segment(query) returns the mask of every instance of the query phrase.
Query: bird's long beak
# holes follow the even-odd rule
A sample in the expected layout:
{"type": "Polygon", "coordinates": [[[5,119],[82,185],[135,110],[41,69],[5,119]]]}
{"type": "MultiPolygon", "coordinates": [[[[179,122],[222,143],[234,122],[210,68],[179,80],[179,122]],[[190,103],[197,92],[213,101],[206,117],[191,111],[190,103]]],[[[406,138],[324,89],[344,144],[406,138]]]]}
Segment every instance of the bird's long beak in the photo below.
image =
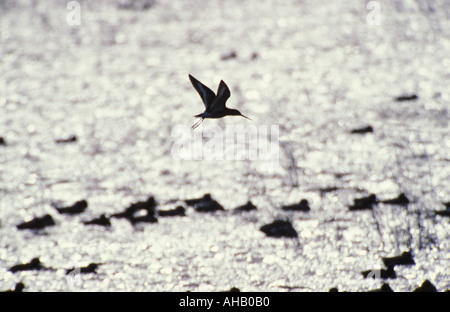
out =
{"type": "Polygon", "coordinates": [[[247,119],[251,120],[253,119],[249,119],[251,118],[244,116],[243,114],[239,115],[247,119]]]}

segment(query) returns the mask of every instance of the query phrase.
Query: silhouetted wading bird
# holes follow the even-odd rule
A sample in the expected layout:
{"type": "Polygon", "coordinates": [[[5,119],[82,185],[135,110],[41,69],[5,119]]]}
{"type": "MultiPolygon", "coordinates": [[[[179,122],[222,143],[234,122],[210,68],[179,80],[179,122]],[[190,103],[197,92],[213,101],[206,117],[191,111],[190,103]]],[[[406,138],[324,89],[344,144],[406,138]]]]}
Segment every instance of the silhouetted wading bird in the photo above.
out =
{"type": "Polygon", "coordinates": [[[201,118],[200,120],[195,123],[192,127],[193,130],[200,125],[202,121],[206,118],[221,118],[229,115],[240,116],[252,120],[245,116],[235,109],[231,109],[226,107],[226,102],[230,96],[230,91],[228,87],[223,80],[221,80],[218,88],[217,95],[210,89],[195,78],[189,74],[189,78],[192,84],[201,97],[206,109],[203,113],[193,116],[201,118]]]}

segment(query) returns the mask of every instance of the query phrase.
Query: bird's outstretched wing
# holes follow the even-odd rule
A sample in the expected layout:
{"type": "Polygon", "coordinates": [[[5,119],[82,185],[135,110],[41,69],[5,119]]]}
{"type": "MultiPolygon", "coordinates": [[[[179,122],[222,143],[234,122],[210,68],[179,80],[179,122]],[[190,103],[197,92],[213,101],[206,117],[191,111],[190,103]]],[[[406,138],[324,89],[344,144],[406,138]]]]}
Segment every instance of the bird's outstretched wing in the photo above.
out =
{"type": "Polygon", "coordinates": [[[189,74],[189,78],[192,84],[200,96],[207,110],[210,107],[214,100],[216,96],[214,92],[195,78],[189,74]]]}
{"type": "Polygon", "coordinates": [[[222,79],[221,81],[218,88],[217,95],[218,99],[220,97],[221,99],[226,100],[231,96],[230,91],[228,87],[222,79]]]}
{"type": "Polygon", "coordinates": [[[215,111],[224,109],[227,100],[230,96],[231,95],[230,91],[228,87],[223,80],[221,80],[218,88],[217,95],[211,109],[215,111]]]}

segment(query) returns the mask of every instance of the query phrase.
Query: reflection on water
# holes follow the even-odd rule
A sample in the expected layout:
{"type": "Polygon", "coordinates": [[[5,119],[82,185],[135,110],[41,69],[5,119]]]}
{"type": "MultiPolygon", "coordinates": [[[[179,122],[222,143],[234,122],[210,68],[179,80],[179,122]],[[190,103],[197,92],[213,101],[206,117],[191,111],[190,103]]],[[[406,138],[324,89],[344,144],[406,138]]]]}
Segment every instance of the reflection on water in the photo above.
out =
{"type": "MultiPolygon", "coordinates": [[[[446,209],[441,203],[450,200],[450,187],[448,122],[450,45],[447,18],[450,8],[444,1],[381,2],[380,25],[369,25],[366,19],[369,11],[361,0],[336,3],[321,1],[226,1],[80,1],[80,25],[67,25],[67,5],[58,1],[0,1],[0,137],[4,138],[0,147],[0,289],[12,289],[16,283],[23,282],[27,291],[114,290],[137,291],[220,291],[236,287],[245,291],[326,291],[334,286],[341,290],[358,291],[380,288],[383,280],[364,279],[360,272],[382,268],[382,259],[411,249],[416,265],[394,267],[398,278],[387,281],[394,291],[411,291],[428,278],[440,291],[449,288],[449,223],[445,216],[435,216],[434,211],[446,209]],[[231,89],[229,105],[252,117],[252,125],[279,126],[279,163],[269,171],[256,160],[197,160],[175,159],[171,153],[175,139],[171,135],[175,127],[190,127],[203,105],[188,79],[189,72],[211,87],[223,79],[231,89]],[[186,216],[160,217],[156,223],[133,223],[113,217],[109,228],[82,223],[103,215],[110,216],[154,194],[160,211],[185,206],[184,199],[201,197],[208,192],[225,210],[205,214],[186,206],[186,216]],[[379,203],[369,210],[348,211],[354,199],[374,193],[381,202],[405,193],[411,202],[408,206],[379,203]],[[258,229],[277,219],[289,220],[299,237],[295,238],[270,238],[258,229]],[[38,233],[16,229],[17,224],[50,214],[57,224],[38,233]],[[54,270],[11,273],[8,268],[35,258],[54,270]],[[68,206],[84,199],[90,204],[83,213],[71,216],[59,214],[52,203],[68,206]],[[84,274],[75,282],[66,276],[66,269],[84,267],[92,263],[100,263],[96,274],[84,274]],[[281,207],[298,203],[306,198],[311,211],[284,211],[281,207]],[[231,211],[250,200],[258,209],[235,213],[231,211]],[[371,126],[372,131],[351,132],[371,126]]],[[[229,117],[217,120],[207,120],[195,132],[206,135],[209,127],[239,125],[249,120],[229,117]]]]}

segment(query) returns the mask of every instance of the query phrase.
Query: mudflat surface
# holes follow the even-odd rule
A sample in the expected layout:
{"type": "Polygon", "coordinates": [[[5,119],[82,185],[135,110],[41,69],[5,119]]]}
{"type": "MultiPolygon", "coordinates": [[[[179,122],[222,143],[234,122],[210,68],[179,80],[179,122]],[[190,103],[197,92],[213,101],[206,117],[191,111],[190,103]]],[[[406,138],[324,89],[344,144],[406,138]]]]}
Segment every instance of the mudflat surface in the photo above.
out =
{"type": "Polygon", "coordinates": [[[0,289],[9,289],[22,280],[28,291],[221,291],[236,287],[243,291],[327,291],[333,287],[348,291],[367,291],[387,282],[394,291],[412,291],[428,278],[440,292],[450,288],[449,217],[435,216],[435,210],[445,210],[443,203],[450,200],[449,72],[450,64],[450,4],[446,1],[380,1],[380,25],[368,25],[366,3],[362,1],[222,1],[158,1],[146,8],[130,5],[139,1],[80,1],[81,25],[71,26],[65,21],[69,12],[64,1],[24,1],[0,0],[0,135],[6,143],[0,146],[0,289]],[[279,126],[279,164],[270,170],[253,160],[180,160],[173,156],[173,128],[193,125],[193,115],[203,112],[203,105],[188,79],[189,72],[214,90],[222,78],[232,90],[228,104],[254,121],[236,117],[206,121],[191,136],[208,134],[208,127],[234,125],[279,126]],[[132,225],[127,220],[111,218],[111,228],[82,224],[102,214],[116,214],[135,202],[155,196],[160,210],[172,209],[186,199],[200,197],[209,192],[226,210],[203,214],[187,206],[186,217],[159,218],[157,223],[132,225]],[[411,249],[416,265],[395,267],[397,279],[364,279],[360,271],[383,269],[382,257],[394,256],[411,249]],[[380,203],[367,211],[348,211],[354,199],[374,193],[381,200],[393,198],[403,192],[412,201],[407,207],[380,203]],[[298,238],[270,238],[258,229],[276,219],[290,220],[298,238]],[[16,229],[17,224],[49,213],[57,224],[37,232],[16,229]],[[69,205],[83,198],[89,203],[85,213],[73,216],[60,215],[50,203],[69,205]],[[8,268],[36,257],[53,270],[10,273],[8,268]],[[84,266],[101,262],[96,274],[84,274],[76,279],[65,274],[67,268],[84,266]],[[284,211],[280,207],[296,203],[307,198],[310,212],[284,211]],[[251,200],[258,209],[236,214],[231,210],[251,200]],[[372,133],[350,134],[351,130],[371,125],[372,133]],[[417,100],[395,101],[398,96],[416,94],[417,100]],[[56,143],[73,135],[78,139],[74,142],[56,143]],[[224,57],[234,51],[235,57],[224,57]]]}

